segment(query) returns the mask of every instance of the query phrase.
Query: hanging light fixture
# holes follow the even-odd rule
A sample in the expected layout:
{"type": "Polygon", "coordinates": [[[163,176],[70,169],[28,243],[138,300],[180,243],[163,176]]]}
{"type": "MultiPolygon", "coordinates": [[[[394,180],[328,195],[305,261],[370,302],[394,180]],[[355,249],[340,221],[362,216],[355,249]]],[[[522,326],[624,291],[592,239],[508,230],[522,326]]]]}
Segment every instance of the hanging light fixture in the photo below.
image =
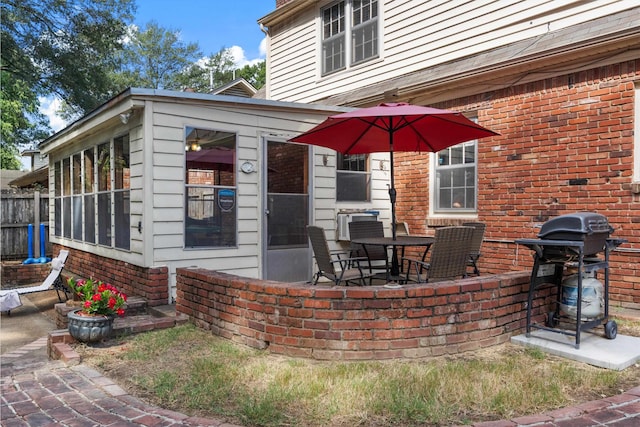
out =
{"type": "Polygon", "coordinates": [[[192,142],[192,143],[186,145],[185,147],[185,151],[199,151],[202,149],[201,145],[196,142],[192,142]]]}
{"type": "Polygon", "coordinates": [[[197,129],[194,129],[194,133],[195,137],[193,141],[189,143],[188,140],[185,147],[185,151],[200,151],[202,148],[200,144],[199,143],[200,138],[198,136],[197,129]]]}

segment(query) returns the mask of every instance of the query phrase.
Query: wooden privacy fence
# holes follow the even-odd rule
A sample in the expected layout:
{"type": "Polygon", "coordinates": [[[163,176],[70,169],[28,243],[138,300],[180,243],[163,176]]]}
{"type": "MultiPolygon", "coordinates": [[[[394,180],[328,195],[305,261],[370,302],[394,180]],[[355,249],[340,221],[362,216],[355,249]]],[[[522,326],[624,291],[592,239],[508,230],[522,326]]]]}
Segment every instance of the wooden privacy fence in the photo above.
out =
{"type": "Polygon", "coordinates": [[[45,255],[51,257],[51,248],[48,237],[49,223],[49,194],[37,191],[19,192],[3,190],[1,194],[0,213],[1,222],[0,226],[1,230],[1,252],[2,260],[22,260],[27,258],[29,253],[28,236],[28,225],[33,223],[33,257],[40,257],[40,239],[45,238],[45,255]],[[40,226],[45,223],[45,231],[44,236],[40,236],[40,226]]]}

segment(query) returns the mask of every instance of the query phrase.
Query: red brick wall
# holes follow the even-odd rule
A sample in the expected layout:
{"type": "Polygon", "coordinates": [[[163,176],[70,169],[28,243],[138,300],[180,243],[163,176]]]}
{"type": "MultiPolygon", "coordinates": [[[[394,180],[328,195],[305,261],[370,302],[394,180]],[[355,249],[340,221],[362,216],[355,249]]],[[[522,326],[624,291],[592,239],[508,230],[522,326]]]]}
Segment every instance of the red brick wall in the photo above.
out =
{"type": "Polygon", "coordinates": [[[95,254],[61,246],[55,244],[54,253],[58,253],[61,248],[68,249],[69,253],[64,269],[64,273],[70,273],[80,278],[88,279],[92,278],[112,284],[129,296],[137,295],[146,299],[149,306],[163,305],[168,303],[168,267],[143,268],[121,261],[103,257],[95,254]]]}
{"type": "MultiPolygon", "coordinates": [[[[598,212],[606,216],[616,231],[613,236],[630,240],[611,257],[611,303],[640,308],[640,195],[631,192],[633,152],[634,83],[640,80],[640,59],[542,80],[441,103],[435,107],[462,111],[477,112],[479,123],[499,133],[496,137],[480,140],[478,154],[478,219],[487,225],[480,266],[483,272],[492,273],[532,268],[531,254],[528,249],[514,245],[513,240],[521,238],[536,238],[538,225],[557,215],[580,211],[598,212]]],[[[429,188],[428,156],[396,152],[397,219],[407,222],[412,233],[423,233],[428,222],[443,224],[448,220],[428,220],[429,188]]]]}
{"type": "MultiPolygon", "coordinates": [[[[522,332],[525,322],[529,274],[521,272],[429,284],[408,285],[400,289],[388,289],[381,287],[326,287],[251,279],[203,269],[179,268],[177,272],[177,295],[176,310],[189,316],[195,324],[218,335],[255,348],[268,348],[272,353],[326,360],[365,360],[420,357],[456,353],[491,346],[508,341],[511,336],[522,332]]],[[[547,312],[549,288],[545,288],[534,301],[533,317],[540,321],[547,312]]]]}

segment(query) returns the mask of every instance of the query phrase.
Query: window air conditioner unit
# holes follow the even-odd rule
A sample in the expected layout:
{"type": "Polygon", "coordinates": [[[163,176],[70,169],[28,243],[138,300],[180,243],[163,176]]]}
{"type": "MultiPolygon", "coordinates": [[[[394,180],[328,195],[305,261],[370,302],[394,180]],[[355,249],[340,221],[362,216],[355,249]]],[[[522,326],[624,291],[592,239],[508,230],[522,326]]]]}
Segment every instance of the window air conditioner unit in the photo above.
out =
{"type": "Polygon", "coordinates": [[[350,241],[349,228],[349,223],[353,221],[377,221],[379,213],[378,211],[365,211],[367,212],[349,213],[337,213],[337,241],[350,241]]]}

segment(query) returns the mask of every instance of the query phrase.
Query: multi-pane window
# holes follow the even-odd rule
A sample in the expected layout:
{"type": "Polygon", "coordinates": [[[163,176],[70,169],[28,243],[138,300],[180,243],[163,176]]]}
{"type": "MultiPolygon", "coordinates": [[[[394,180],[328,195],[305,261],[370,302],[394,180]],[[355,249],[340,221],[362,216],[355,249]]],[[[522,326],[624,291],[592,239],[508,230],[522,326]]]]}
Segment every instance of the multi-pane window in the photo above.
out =
{"type": "Polygon", "coordinates": [[[338,154],[337,167],[337,180],[336,197],[337,201],[359,201],[363,202],[370,201],[370,189],[371,175],[368,169],[368,156],[364,154],[346,155],[338,154]]]}
{"type": "Polygon", "coordinates": [[[323,34],[322,41],[323,63],[323,74],[333,72],[345,68],[345,15],[344,17],[345,1],[338,3],[323,10],[322,14],[323,18],[323,34]]]}
{"type": "Polygon", "coordinates": [[[62,214],[61,216],[62,208],[62,163],[57,161],[54,165],[54,209],[56,214],[54,220],[54,235],[58,236],[62,236],[62,214]]]}
{"type": "Polygon", "coordinates": [[[633,166],[633,182],[636,183],[640,182],[640,82],[636,81],[635,85],[634,102],[634,127],[633,140],[634,152],[633,159],[634,157],[633,166]]]}
{"type": "Polygon", "coordinates": [[[113,149],[114,147],[114,188],[113,193],[114,221],[115,229],[119,231],[115,233],[115,248],[130,249],[130,161],[129,138],[127,135],[114,139],[113,149]]]}
{"type": "Polygon", "coordinates": [[[104,143],[97,146],[97,152],[98,181],[97,198],[98,206],[97,211],[98,243],[107,246],[111,246],[111,178],[111,167],[110,143],[104,143]]]}
{"type": "Polygon", "coordinates": [[[84,151],[84,217],[84,241],[91,243],[95,243],[95,212],[95,179],[94,175],[95,171],[94,164],[95,161],[94,156],[95,150],[93,147],[84,151]]]}
{"type": "Polygon", "coordinates": [[[236,135],[232,133],[206,129],[187,127],[185,139],[186,161],[185,243],[185,248],[214,247],[229,247],[237,245],[237,208],[236,204],[237,194],[235,171],[236,145],[236,135]]]}
{"type": "Polygon", "coordinates": [[[62,214],[63,228],[63,236],[67,238],[71,238],[71,198],[71,165],[70,158],[65,158],[62,162],[62,204],[63,210],[62,214]]]}
{"type": "Polygon", "coordinates": [[[476,210],[477,167],[476,160],[476,141],[471,141],[448,148],[437,153],[437,161],[435,166],[436,190],[435,211],[445,212],[460,211],[472,212],[476,210]]]}
{"type": "Polygon", "coordinates": [[[346,68],[346,64],[354,65],[378,56],[379,37],[378,32],[378,0],[344,0],[333,4],[321,10],[322,22],[322,75],[338,71],[346,68]],[[352,41],[348,44],[346,40],[352,41]]]}
{"type": "Polygon", "coordinates": [[[377,56],[378,52],[378,25],[377,18],[378,14],[377,5],[377,0],[352,0],[352,64],[356,64],[363,61],[377,56]]]}
{"type": "Polygon", "coordinates": [[[54,235],[86,242],[128,250],[130,246],[130,169],[129,136],[125,135],[74,154],[54,164],[54,208],[55,212],[54,227],[54,235]]]}
{"type": "Polygon", "coordinates": [[[82,240],[83,234],[83,229],[82,225],[83,219],[82,204],[83,206],[82,185],[82,157],[80,153],[77,153],[72,156],[72,194],[72,234],[74,239],[78,240],[82,240]]]}

